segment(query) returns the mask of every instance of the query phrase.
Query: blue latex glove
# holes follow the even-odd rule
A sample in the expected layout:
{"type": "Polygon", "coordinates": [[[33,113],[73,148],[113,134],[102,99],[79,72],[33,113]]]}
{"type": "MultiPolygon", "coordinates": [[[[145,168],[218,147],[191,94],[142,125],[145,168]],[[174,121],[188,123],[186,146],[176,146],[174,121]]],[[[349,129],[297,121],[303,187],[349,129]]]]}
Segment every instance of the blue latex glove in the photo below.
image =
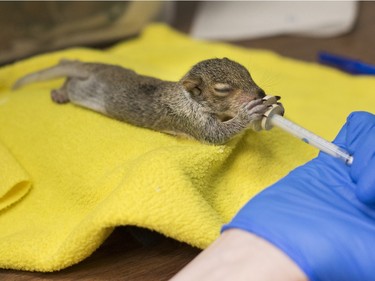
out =
{"type": "Polygon", "coordinates": [[[321,152],[318,157],[293,171],[284,178],[256,196],[245,205],[229,224],[224,226],[223,230],[234,228],[242,229],[264,238],[279,248],[285,253],[303,270],[310,280],[345,281],[358,281],[375,280],[375,115],[363,112],[355,112],[350,115],[334,142],[352,154],[354,158],[352,166],[346,166],[343,162],[321,152]]]}

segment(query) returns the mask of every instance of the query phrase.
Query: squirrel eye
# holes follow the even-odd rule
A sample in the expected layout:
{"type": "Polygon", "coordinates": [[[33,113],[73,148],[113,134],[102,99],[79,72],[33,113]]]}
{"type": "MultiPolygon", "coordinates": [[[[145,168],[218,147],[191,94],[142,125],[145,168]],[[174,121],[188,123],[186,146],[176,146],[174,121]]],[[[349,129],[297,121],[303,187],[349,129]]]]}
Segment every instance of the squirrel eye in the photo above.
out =
{"type": "Polygon", "coordinates": [[[224,84],[218,83],[220,84],[216,84],[214,87],[215,92],[219,94],[220,95],[226,95],[230,93],[233,89],[230,85],[226,84],[224,84]]]}
{"type": "Polygon", "coordinates": [[[196,87],[192,89],[191,92],[192,94],[196,96],[200,94],[201,92],[201,90],[197,87],[196,87]]]}

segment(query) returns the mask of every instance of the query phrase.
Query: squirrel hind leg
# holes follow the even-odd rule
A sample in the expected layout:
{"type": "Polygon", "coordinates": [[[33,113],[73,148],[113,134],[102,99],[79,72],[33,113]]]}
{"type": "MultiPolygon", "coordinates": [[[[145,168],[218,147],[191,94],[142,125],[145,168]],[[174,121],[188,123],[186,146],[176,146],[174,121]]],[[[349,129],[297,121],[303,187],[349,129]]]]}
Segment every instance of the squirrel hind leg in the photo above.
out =
{"type": "Polygon", "coordinates": [[[67,91],[65,91],[61,89],[55,89],[51,91],[51,99],[56,103],[61,104],[68,103],[70,101],[68,96],[66,92],[67,91]]]}
{"type": "Polygon", "coordinates": [[[60,89],[55,89],[51,91],[51,99],[55,102],[59,104],[62,104],[67,103],[70,101],[69,96],[67,90],[67,85],[68,81],[65,81],[63,85],[60,89]]]}

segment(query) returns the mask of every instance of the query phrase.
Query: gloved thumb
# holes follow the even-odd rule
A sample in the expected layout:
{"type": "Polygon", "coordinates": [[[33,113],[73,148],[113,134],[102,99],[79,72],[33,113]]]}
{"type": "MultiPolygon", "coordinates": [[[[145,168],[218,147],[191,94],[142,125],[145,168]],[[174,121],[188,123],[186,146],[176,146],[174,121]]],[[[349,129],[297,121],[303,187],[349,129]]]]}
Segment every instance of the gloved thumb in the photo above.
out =
{"type": "Polygon", "coordinates": [[[375,205],[375,115],[367,113],[355,113],[348,118],[347,127],[347,147],[353,154],[354,160],[350,169],[350,176],[357,187],[355,192],[358,199],[367,205],[375,205]]]}
{"type": "Polygon", "coordinates": [[[362,136],[365,136],[375,125],[375,115],[371,114],[372,113],[357,111],[359,112],[352,112],[347,118],[346,122],[338,134],[333,142],[338,145],[347,149],[352,153],[356,150],[358,146],[361,146],[360,140],[362,136]]]}
{"type": "Polygon", "coordinates": [[[353,154],[354,160],[350,170],[350,174],[353,181],[357,184],[356,193],[359,200],[368,205],[375,205],[375,124],[374,127],[367,135],[362,138],[363,139],[362,144],[353,154]]]}

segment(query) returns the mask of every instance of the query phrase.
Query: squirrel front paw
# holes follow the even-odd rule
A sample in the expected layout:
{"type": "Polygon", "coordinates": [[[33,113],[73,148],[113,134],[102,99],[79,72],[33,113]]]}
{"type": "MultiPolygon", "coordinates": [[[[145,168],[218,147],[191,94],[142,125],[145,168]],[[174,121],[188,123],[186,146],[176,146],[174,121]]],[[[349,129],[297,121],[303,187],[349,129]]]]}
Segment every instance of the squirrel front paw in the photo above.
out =
{"type": "Polygon", "coordinates": [[[261,120],[263,116],[263,115],[268,109],[268,105],[264,104],[262,99],[257,99],[243,105],[241,109],[240,110],[240,116],[246,123],[250,123],[261,120]]]}

